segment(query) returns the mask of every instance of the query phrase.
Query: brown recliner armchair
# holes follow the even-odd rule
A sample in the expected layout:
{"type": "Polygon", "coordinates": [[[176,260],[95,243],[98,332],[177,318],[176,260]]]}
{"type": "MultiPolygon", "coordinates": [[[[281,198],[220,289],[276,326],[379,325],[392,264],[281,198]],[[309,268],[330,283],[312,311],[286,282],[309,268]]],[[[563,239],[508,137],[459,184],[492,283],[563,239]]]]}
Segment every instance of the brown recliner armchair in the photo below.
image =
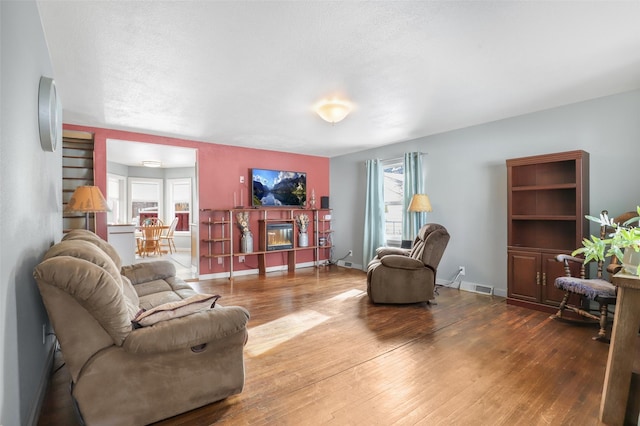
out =
{"type": "Polygon", "coordinates": [[[384,247],[377,249],[377,256],[368,264],[367,279],[367,293],[371,301],[375,303],[388,303],[397,304],[427,302],[434,299],[434,292],[437,268],[450,238],[449,232],[441,225],[432,223],[424,226],[420,229],[411,249],[384,247]]]}

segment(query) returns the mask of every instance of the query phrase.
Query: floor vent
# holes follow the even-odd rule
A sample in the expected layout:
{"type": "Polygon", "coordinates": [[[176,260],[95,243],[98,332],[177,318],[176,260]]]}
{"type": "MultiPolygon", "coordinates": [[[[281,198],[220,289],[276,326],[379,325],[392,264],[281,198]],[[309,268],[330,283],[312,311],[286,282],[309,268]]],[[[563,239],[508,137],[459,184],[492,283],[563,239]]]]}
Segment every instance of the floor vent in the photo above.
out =
{"type": "Polygon", "coordinates": [[[344,262],[344,266],[347,267],[351,268],[352,266],[352,262],[344,262]]]}
{"type": "Polygon", "coordinates": [[[494,288],[492,286],[488,286],[480,285],[476,284],[475,287],[474,291],[481,294],[492,295],[493,295],[494,288]]]}

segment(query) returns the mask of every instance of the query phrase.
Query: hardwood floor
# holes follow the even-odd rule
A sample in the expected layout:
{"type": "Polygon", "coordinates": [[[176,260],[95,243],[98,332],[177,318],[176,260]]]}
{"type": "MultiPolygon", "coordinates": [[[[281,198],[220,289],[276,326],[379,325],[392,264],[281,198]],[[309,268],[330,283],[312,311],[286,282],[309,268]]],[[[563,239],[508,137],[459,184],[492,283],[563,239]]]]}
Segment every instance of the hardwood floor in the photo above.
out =
{"type": "MultiPolygon", "coordinates": [[[[251,276],[191,283],[198,291],[221,294],[220,305],[244,305],[251,313],[248,342],[245,349],[246,379],[244,392],[225,400],[158,423],[162,425],[207,425],[211,424],[272,425],[599,425],[598,414],[608,349],[608,345],[590,340],[596,329],[549,320],[549,314],[507,305],[505,299],[441,288],[436,305],[375,306],[366,297],[366,277],[363,272],[335,267],[300,269],[294,274],[272,273],[265,277],[251,276]]],[[[40,418],[39,425],[77,425],[68,391],[69,376],[64,366],[53,374],[40,418]]]]}

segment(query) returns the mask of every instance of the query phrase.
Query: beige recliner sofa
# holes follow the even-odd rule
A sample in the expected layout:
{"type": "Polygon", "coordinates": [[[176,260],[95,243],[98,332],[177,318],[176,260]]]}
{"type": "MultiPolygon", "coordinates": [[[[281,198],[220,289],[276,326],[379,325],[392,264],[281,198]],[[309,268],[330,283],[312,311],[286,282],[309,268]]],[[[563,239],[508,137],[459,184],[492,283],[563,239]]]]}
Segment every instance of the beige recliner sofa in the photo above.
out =
{"type": "Polygon", "coordinates": [[[178,305],[181,311],[193,306],[184,302],[200,296],[183,281],[175,276],[175,267],[168,261],[142,263],[121,268],[119,256],[109,244],[89,231],[74,230],[49,250],[33,272],[72,379],[71,392],[84,422],[89,425],[144,425],[188,411],[241,392],[244,384],[244,368],[243,349],[247,339],[247,325],[249,314],[244,308],[235,306],[200,307],[198,311],[178,318],[164,319],[176,315],[178,305]],[[141,309],[157,308],[162,315],[155,324],[136,328],[131,321],[139,317],[141,309]]]}
{"type": "Polygon", "coordinates": [[[432,223],[422,227],[414,241],[411,249],[384,247],[377,249],[377,256],[369,263],[367,271],[367,293],[371,301],[375,303],[403,304],[410,303],[427,302],[434,299],[434,292],[437,268],[450,238],[449,232],[441,225],[432,223]]]}

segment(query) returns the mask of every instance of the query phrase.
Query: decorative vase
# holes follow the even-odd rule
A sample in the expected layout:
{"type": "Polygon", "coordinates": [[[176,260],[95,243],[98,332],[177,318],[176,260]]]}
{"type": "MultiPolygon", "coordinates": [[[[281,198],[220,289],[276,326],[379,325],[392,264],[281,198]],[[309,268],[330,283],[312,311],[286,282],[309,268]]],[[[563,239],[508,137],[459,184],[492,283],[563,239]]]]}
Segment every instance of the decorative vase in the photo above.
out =
{"type": "Polygon", "coordinates": [[[308,247],[309,239],[308,241],[308,236],[307,232],[300,232],[299,235],[298,243],[299,247],[308,247]]]}
{"type": "Polygon", "coordinates": [[[638,266],[640,263],[640,252],[636,252],[633,248],[626,248],[623,255],[623,260],[622,262],[624,270],[629,274],[638,275],[638,266]]]}
{"type": "Polygon", "coordinates": [[[245,253],[252,253],[253,251],[253,237],[251,231],[246,231],[248,232],[243,232],[241,239],[240,246],[240,252],[245,253]]]}

